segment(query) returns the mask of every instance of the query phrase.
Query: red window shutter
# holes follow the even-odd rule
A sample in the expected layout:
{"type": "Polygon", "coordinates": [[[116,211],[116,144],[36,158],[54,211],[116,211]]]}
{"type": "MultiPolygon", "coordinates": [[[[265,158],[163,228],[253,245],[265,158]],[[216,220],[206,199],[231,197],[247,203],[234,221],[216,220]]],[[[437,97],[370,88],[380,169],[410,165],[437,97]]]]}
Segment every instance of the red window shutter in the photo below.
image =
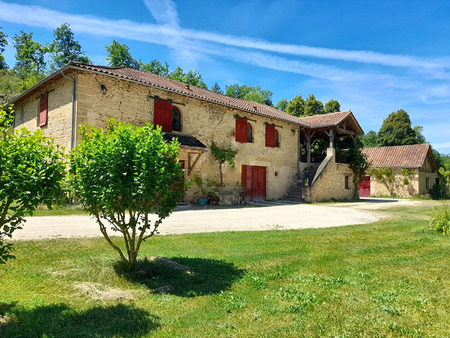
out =
{"type": "Polygon", "coordinates": [[[42,94],[40,98],[40,106],[39,125],[41,127],[46,126],[48,122],[48,94],[42,94]]]}
{"type": "Polygon", "coordinates": [[[236,118],[236,136],[235,140],[238,142],[245,143],[247,143],[247,120],[243,118],[236,118]]]}
{"type": "Polygon", "coordinates": [[[155,102],[154,113],[154,125],[157,126],[161,126],[163,131],[167,132],[171,132],[172,130],[172,106],[170,102],[162,100],[159,100],[155,102]]]}
{"type": "Polygon", "coordinates": [[[266,125],[265,142],[265,146],[268,147],[275,147],[275,127],[272,125],[266,125]]]}

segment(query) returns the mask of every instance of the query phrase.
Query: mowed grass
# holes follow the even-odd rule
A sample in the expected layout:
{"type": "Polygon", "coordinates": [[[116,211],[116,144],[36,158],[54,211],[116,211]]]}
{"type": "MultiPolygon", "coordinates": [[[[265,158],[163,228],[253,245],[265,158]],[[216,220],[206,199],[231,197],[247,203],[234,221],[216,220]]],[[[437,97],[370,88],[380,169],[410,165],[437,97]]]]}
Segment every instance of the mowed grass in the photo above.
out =
{"type": "Polygon", "coordinates": [[[427,222],[432,212],[432,207],[384,210],[386,217],[374,224],[325,229],[292,231],[241,232],[153,237],[148,240],[139,255],[164,257],[187,267],[187,271],[149,260],[140,260],[137,274],[127,274],[122,271],[115,254],[103,239],[63,239],[15,242],[17,259],[0,268],[0,336],[11,337],[134,337],[145,336],[168,337],[289,337],[304,336],[345,337],[365,336],[376,337],[450,337],[450,239],[428,229],[427,222]]]}

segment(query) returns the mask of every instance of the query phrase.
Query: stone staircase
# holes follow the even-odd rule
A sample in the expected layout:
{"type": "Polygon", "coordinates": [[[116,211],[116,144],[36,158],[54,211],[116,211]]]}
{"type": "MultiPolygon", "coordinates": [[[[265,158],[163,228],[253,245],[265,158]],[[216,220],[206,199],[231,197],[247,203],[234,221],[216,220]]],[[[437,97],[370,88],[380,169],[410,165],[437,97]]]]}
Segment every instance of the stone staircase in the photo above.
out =
{"type": "Polygon", "coordinates": [[[303,196],[307,195],[306,194],[306,189],[310,189],[305,185],[305,180],[308,179],[309,184],[311,184],[317,171],[319,164],[314,164],[304,169],[300,176],[300,177],[294,185],[290,187],[282,199],[282,200],[286,201],[295,202],[303,202],[304,200],[303,196]]]}

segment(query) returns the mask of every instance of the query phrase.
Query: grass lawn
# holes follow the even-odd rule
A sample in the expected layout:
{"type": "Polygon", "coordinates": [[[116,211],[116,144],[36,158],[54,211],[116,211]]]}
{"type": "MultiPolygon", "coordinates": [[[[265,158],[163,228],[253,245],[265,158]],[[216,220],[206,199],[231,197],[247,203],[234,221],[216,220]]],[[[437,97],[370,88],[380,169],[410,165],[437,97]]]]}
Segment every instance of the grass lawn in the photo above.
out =
{"type": "Polygon", "coordinates": [[[185,266],[188,270],[178,270],[158,262],[141,260],[137,274],[127,274],[122,271],[115,254],[103,239],[62,239],[15,242],[15,253],[17,258],[0,267],[0,336],[11,337],[102,337],[171,336],[175,337],[220,336],[266,337],[295,336],[446,337],[450,336],[450,239],[428,229],[427,223],[432,211],[432,206],[384,210],[386,217],[375,224],[326,229],[291,231],[240,232],[153,237],[145,244],[139,256],[162,256],[185,266]]]}

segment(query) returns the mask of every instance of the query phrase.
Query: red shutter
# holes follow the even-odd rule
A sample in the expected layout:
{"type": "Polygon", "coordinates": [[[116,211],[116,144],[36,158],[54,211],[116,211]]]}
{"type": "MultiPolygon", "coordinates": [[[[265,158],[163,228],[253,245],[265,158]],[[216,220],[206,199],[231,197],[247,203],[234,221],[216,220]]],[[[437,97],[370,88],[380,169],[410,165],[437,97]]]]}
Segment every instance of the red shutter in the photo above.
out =
{"type": "Polygon", "coordinates": [[[162,100],[159,100],[155,102],[154,113],[154,125],[157,126],[161,126],[163,131],[167,132],[171,132],[172,130],[172,106],[170,102],[162,100]]]}
{"type": "Polygon", "coordinates": [[[43,94],[40,98],[40,107],[39,126],[41,127],[46,126],[48,122],[48,96],[47,94],[43,94]]]}
{"type": "Polygon", "coordinates": [[[247,120],[243,118],[236,118],[236,136],[235,140],[238,142],[245,143],[247,143],[247,120]]]}
{"type": "Polygon", "coordinates": [[[275,127],[272,125],[266,125],[265,142],[265,146],[268,147],[275,147],[275,127]]]}

